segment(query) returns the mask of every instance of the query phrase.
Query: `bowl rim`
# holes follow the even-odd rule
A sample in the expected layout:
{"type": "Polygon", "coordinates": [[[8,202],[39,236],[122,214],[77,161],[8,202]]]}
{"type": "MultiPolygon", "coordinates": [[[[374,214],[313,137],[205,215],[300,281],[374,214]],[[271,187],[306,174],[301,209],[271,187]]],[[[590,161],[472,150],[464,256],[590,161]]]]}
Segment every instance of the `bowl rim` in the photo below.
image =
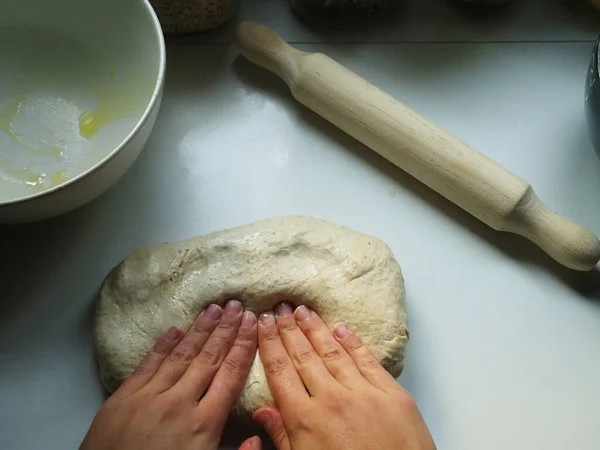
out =
{"type": "Polygon", "coordinates": [[[117,155],[137,134],[147,121],[161,95],[165,79],[166,65],[166,48],[164,36],[159,20],[149,0],[139,0],[144,7],[146,14],[148,14],[155,33],[155,37],[159,48],[159,62],[158,72],[155,85],[149,101],[141,116],[135,125],[123,140],[111,151],[102,159],[78,175],[58,185],[42,191],[33,194],[4,201],[0,200],[0,209],[10,206],[35,200],[41,197],[47,196],[76,183],[105,165],[117,155]]]}

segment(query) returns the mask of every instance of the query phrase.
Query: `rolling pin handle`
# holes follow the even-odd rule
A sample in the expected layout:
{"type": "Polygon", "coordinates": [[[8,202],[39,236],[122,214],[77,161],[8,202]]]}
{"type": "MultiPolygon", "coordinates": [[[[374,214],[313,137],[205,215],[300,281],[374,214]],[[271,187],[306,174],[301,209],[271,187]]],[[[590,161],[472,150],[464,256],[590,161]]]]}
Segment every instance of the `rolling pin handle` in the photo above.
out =
{"type": "Polygon", "coordinates": [[[292,47],[271,29],[261,24],[250,22],[245,22],[238,25],[236,39],[238,47],[243,56],[253,63],[274,73],[284,79],[288,86],[292,86],[295,78],[300,74],[299,67],[300,58],[307,54],[292,47]]]}
{"type": "Polygon", "coordinates": [[[575,270],[586,271],[593,269],[600,259],[600,243],[597,237],[581,225],[555,212],[542,203],[531,188],[529,188],[515,209],[507,219],[504,231],[512,232],[523,236],[535,243],[550,256],[565,266],[575,270]]]}

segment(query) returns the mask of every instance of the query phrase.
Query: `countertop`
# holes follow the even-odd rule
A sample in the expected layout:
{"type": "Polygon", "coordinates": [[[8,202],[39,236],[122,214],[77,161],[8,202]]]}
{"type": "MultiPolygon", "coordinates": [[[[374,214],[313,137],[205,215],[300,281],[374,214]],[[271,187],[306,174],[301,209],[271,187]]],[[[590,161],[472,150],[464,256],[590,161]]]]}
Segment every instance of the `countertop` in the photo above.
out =
{"type": "MultiPolygon", "coordinates": [[[[0,425],[0,449],[76,449],[104,397],[92,353],[91,324],[95,294],[108,271],[134,249],[159,242],[176,240],[282,214],[304,214],[328,219],[381,238],[389,244],[404,270],[411,334],[406,368],[399,381],[413,394],[441,450],[562,449],[597,450],[600,445],[598,410],[600,399],[600,272],[579,273],[560,267],[524,238],[493,232],[294,101],[282,81],[240,59],[232,42],[234,23],[210,34],[169,39],[167,77],[164,99],[155,130],[137,163],[113,189],[87,206],[65,216],[37,224],[0,227],[0,425]]],[[[587,137],[583,108],[585,75],[600,17],[588,9],[550,0],[533,0],[486,17],[463,13],[441,0],[414,0],[375,30],[312,29],[295,20],[282,0],[245,0],[237,19],[264,21],[302,50],[324,52],[528,180],[546,204],[600,234],[600,163],[587,137]]],[[[256,430],[248,424],[230,424],[222,448],[233,449],[256,430]]]]}

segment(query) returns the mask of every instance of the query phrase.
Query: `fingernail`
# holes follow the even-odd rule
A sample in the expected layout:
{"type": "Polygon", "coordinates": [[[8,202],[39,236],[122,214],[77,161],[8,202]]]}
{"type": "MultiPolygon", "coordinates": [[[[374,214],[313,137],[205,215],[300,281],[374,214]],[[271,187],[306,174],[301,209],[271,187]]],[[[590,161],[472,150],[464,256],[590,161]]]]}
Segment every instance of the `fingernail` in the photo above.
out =
{"type": "Polygon", "coordinates": [[[239,301],[235,300],[231,300],[226,303],[225,308],[225,312],[231,314],[237,314],[241,312],[242,310],[242,305],[239,301]]]}
{"type": "Polygon", "coordinates": [[[275,419],[272,414],[268,414],[263,424],[264,428],[268,431],[272,430],[274,426],[276,423],[275,419]]]}
{"type": "Polygon", "coordinates": [[[262,326],[270,326],[275,324],[275,317],[273,312],[272,311],[268,311],[268,312],[261,313],[260,316],[259,320],[262,326]]]}
{"type": "Polygon", "coordinates": [[[275,307],[275,313],[278,317],[281,316],[288,316],[293,315],[293,309],[290,303],[286,302],[282,302],[284,303],[281,303],[275,307]]]}
{"type": "Polygon", "coordinates": [[[256,317],[253,313],[249,311],[245,311],[243,315],[242,321],[241,324],[241,328],[252,329],[256,325],[257,321],[256,317]]]}
{"type": "Polygon", "coordinates": [[[261,447],[259,447],[261,442],[259,437],[258,436],[254,436],[246,441],[239,450],[252,450],[261,447]]]}
{"type": "Polygon", "coordinates": [[[267,411],[261,411],[256,417],[255,415],[255,420],[267,430],[267,431],[271,429],[275,423],[275,418],[271,412],[267,411]]]}
{"type": "Polygon", "coordinates": [[[216,304],[212,304],[208,306],[208,307],[205,311],[205,316],[215,321],[219,320],[222,314],[222,308],[216,304]]]}
{"type": "Polygon", "coordinates": [[[166,338],[171,341],[175,341],[179,340],[181,333],[179,329],[175,327],[170,327],[166,333],[166,338]]]}
{"type": "Polygon", "coordinates": [[[336,324],[334,327],[334,334],[340,339],[344,339],[350,335],[351,333],[349,329],[343,324],[336,324]]]}
{"type": "Polygon", "coordinates": [[[303,305],[298,307],[295,311],[295,316],[298,321],[303,321],[311,317],[312,312],[310,309],[303,305]]]}

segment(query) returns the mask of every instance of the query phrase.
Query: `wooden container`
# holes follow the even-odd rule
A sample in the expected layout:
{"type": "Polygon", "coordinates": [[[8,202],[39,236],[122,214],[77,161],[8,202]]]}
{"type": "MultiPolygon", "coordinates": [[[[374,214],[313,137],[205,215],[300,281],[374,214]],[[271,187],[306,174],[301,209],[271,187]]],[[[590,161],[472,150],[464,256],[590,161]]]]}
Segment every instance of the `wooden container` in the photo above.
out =
{"type": "Polygon", "coordinates": [[[178,34],[204,31],[216,28],[228,21],[235,13],[239,5],[239,0],[149,0],[155,10],[165,34],[178,34]]]}

